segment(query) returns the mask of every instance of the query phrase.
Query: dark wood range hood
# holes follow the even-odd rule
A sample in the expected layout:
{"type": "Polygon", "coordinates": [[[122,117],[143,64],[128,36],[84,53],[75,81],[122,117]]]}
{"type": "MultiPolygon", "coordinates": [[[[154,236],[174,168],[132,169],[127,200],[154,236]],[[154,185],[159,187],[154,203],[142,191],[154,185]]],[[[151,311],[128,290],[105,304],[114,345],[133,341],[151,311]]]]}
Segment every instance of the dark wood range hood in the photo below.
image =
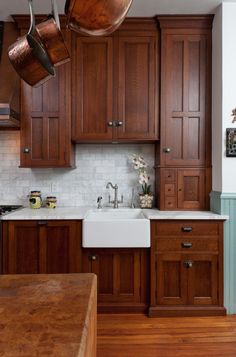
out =
{"type": "Polygon", "coordinates": [[[8,56],[8,49],[9,45],[13,43],[16,39],[18,37],[18,33],[16,29],[15,24],[10,22],[1,22],[0,25],[0,129],[2,128],[11,127],[15,128],[20,127],[19,101],[20,95],[20,80],[17,74],[11,65],[8,56]]]}

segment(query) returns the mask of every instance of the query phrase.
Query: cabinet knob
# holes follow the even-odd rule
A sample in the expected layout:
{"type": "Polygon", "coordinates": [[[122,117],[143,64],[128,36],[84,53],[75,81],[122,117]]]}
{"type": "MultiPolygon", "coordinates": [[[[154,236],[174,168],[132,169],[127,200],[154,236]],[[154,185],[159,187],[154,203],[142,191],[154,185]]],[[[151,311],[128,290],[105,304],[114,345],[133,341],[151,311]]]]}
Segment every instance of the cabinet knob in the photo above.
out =
{"type": "Polygon", "coordinates": [[[163,152],[166,153],[170,153],[171,152],[171,148],[167,147],[165,148],[163,148],[163,152]]]}
{"type": "Polygon", "coordinates": [[[119,127],[123,125],[123,121],[119,121],[115,120],[117,121],[113,121],[113,126],[115,127],[119,127]]]}
{"type": "Polygon", "coordinates": [[[94,254],[95,255],[90,255],[89,258],[90,260],[95,261],[97,260],[98,256],[94,254]]]}
{"type": "Polygon", "coordinates": [[[193,262],[189,260],[190,261],[184,261],[184,266],[187,268],[192,268],[193,266],[193,262]]]}
{"type": "Polygon", "coordinates": [[[110,127],[114,126],[113,125],[113,122],[111,121],[110,121],[106,124],[110,127]]]}
{"type": "Polygon", "coordinates": [[[30,153],[30,148],[25,147],[24,149],[23,147],[23,153],[30,153]]]}

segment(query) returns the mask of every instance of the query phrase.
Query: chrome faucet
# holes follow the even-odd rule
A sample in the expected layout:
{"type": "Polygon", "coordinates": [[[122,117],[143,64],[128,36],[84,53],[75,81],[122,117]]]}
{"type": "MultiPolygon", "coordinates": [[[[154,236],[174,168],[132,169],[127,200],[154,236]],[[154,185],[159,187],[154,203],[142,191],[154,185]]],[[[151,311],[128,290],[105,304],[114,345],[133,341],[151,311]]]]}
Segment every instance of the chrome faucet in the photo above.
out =
{"type": "Polygon", "coordinates": [[[115,193],[114,191],[114,199],[115,200],[111,201],[110,196],[109,194],[109,203],[113,203],[113,208],[118,208],[118,204],[121,203],[123,203],[123,195],[121,195],[121,199],[119,202],[118,197],[118,185],[116,184],[114,185],[110,182],[108,182],[106,186],[107,190],[110,187],[114,189],[115,193]]]}

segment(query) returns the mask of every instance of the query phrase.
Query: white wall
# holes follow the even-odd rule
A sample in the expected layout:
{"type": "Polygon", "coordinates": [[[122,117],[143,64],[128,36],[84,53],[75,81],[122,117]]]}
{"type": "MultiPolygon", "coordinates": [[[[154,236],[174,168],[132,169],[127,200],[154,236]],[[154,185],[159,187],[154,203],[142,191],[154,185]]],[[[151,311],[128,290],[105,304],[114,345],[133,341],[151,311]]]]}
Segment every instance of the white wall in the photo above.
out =
{"type": "Polygon", "coordinates": [[[236,158],[227,158],[225,155],[225,129],[228,127],[236,127],[236,123],[233,124],[231,115],[232,109],[236,107],[236,3],[226,2],[228,3],[223,3],[222,8],[223,42],[223,61],[222,59],[223,67],[223,82],[222,105],[223,139],[224,146],[223,147],[222,176],[223,176],[222,183],[222,192],[231,193],[236,193],[236,158]]]}
{"type": "Polygon", "coordinates": [[[221,5],[218,9],[214,20],[213,33],[213,70],[212,75],[213,79],[212,86],[212,150],[213,176],[213,190],[226,193],[236,193],[236,158],[226,158],[226,128],[236,128],[236,123],[232,123],[232,111],[236,106],[236,3],[226,2],[221,5]]]}
{"type": "MultiPolygon", "coordinates": [[[[153,188],[154,176],[154,171],[152,168],[154,164],[154,145],[150,144],[132,144],[76,145],[76,169],[31,169],[19,168],[20,143],[19,132],[7,132],[0,132],[0,204],[19,204],[28,205],[28,201],[27,196],[31,190],[41,190],[43,197],[50,195],[57,195],[59,206],[71,206],[96,205],[96,199],[99,195],[103,196],[105,203],[107,203],[109,190],[106,190],[105,186],[108,181],[119,184],[119,193],[124,195],[125,205],[129,205],[131,197],[132,187],[137,191],[141,188],[137,181],[137,176],[129,162],[128,155],[135,153],[141,153],[150,165],[151,181],[153,188]]],[[[112,191],[109,192],[113,195],[112,191]]]]}
{"type": "Polygon", "coordinates": [[[219,6],[215,15],[213,24],[212,37],[212,167],[213,165],[212,172],[212,190],[221,192],[222,186],[222,152],[223,148],[222,137],[222,92],[223,88],[222,77],[222,8],[223,7],[219,6]]]}

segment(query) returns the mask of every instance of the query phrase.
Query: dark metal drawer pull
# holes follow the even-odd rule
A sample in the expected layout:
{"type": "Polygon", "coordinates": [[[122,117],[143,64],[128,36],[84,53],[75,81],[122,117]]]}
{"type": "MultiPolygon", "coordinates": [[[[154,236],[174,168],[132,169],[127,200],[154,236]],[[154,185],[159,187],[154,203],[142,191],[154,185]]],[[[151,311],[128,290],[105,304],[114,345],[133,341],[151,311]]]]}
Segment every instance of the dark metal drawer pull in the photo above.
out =
{"type": "Polygon", "coordinates": [[[191,232],[192,231],[192,227],[182,227],[182,231],[185,232],[191,232]]]}
{"type": "Polygon", "coordinates": [[[182,242],[181,244],[182,248],[191,248],[192,247],[192,243],[186,242],[182,242]]]}
{"type": "Polygon", "coordinates": [[[45,226],[49,223],[46,221],[41,220],[43,221],[38,221],[38,225],[45,226]]]}

